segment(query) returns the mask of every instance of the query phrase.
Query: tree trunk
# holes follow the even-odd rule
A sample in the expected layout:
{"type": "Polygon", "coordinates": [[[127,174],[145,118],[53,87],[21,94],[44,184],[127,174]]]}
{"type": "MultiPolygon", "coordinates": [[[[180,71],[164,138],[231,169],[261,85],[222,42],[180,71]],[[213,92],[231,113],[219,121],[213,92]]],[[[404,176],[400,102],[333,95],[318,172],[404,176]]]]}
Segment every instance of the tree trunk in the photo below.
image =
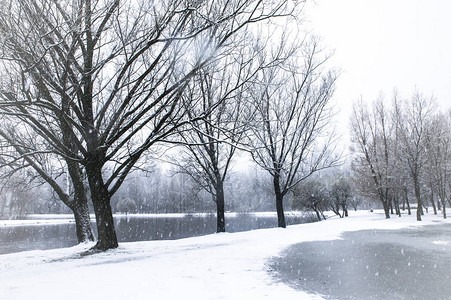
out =
{"type": "Polygon", "coordinates": [[[334,200],[336,201],[332,203],[331,207],[330,207],[333,212],[341,218],[343,217],[340,212],[340,205],[337,199],[334,200]]]}
{"type": "MultiPolygon", "coordinates": [[[[93,195],[92,197],[94,209],[96,213],[96,220],[98,235],[98,240],[94,248],[94,249],[104,251],[109,249],[118,248],[118,243],[117,238],[114,226],[114,222],[110,202],[110,196],[103,194],[99,195],[93,195]]],[[[98,194],[95,191],[94,194],[98,194]]]]}
{"type": "Polygon", "coordinates": [[[276,207],[278,222],[278,227],[285,228],[286,228],[286,224],[285,220],[283,204],[283,195],[280,189],[280,181],[279,175],[276,174],[273,178],[274,187],[276,198],[276,207]]]}
{"type": "Polygon", "coordinates": [[[435,194],[431,193],[431,197],[430,201],[433,208],[434,215],[437,215],[437,209],[434,199],[434,195],[435,194]]]}
{"type": "Polygon", "coordinates": [[[408,215],[411,215],[411,209],[410,204],[407,200],[408,215]]]}
{"type": "Polygon", "coordinates": [[[390,209],[389,205],[390,206],[387,200],[388,199],[381,199],[381,203],[382,202],[385,215],[385,218],[388,219],[390,218],[390,209]]]}
{"type": "Polygon", "coordinates": [[[114,223],[111,206],[111,198],[103,181],[100,168],[98,165],[86,167],[91,194],[92,202],[95,210],[98,239],[97,244],[92,249],[104,251],[118,247],[118,243],[114,223]]]}
{"type": "Polygon", "coordinates": [[[318,210],[314,209],[316,210],[314,210],[317,216],[318,220],[319,221],[323,220],[321,218],[321,216],[318,210]]]}
{"type": "Polygon", "coordinates": [[[89,212],[89,209],[87,201],[83,203],[79,202],[75,204],[77,206],[73,210],[74,218],[75,216],[76,231],[78,243],[82,243],[90,241],[94,241],[94,235],[92,230],[89,212]]]}
{"type": "Polygon", "coordinates": [[[407,206],[408,211],[408,215],[411,215],[411,210],[410,203],[408,197],[408,192],[406,187],[404,190],[404,195],[407,206]]]}
{"type": "Polygon", "coordinates": [[[414,187],[415,191],[415,195],[417,202],[417,212],[416,217],[417,215],[417,221],[422,221],[421,215],[423,214],[423,205],[422,203],[420,191],[419,184],[418,182],[415,182],[414,187]]]}
{"type": "Polygon", "coordinates": [[[447,218],[446,213],[446,202],[444,200],[440,199],[442,206],[442,210],[443,218],[445,219],[447,218]]]}
{"type": "Polygon", "coordinates": [[[398,204],[397,206],[396,204],[395,209],[396,213],[400,218],[401,216],[401,211],[398,204]]]}
{"type": "Polygon", "coordinates": [[[74,189],[74,199],[72,207],[70,207],[72,210],[75,218],[77,239],[79,243],[91,241],[94,241],[94,236],[91,225],[89,211],[88,200],[83,182],[81,169],[79,164],[68,159],[66,159],[66,163],[68,167],[68,172],[70,176],[74,189]]]}
{"type": "Polygon", "coordinates": [[[284,214],[283,201],[283,195],[279,194],[280,195],[276,195],[276,206],[278,222],[278,227],[285,228],[286,228],[286,223],[284,214]]]}
{"type": "Polygon", "coordinates": [[[398,216],[401,217],[401,212],[399,203],[399,199],[396,197],[394,197],[393,200],[395,207],[395,211],[398,216]]]}
{"type": "Polygon", "coordinates": [[[222,180],[220,179],[217,184],[216,189],[216,198],[217,218],[217,233],[221,232],[225,232],[225,200],[222,180]]]}
{"type": "Polygon", "coordinates": [[[342,204],[343,215],[344,217],[348,217],[348,211],[346,207],[346,205],[342,204]]]}

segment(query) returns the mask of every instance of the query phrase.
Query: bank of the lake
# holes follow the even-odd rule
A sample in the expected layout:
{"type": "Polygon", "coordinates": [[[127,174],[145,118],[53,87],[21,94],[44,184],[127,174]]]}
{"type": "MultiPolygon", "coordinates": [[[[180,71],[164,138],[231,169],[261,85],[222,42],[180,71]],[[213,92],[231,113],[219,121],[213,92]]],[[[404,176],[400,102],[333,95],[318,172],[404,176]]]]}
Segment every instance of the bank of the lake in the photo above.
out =
{"type": "MultiPolygon", "coordinates": [[[[114,214],[116,232],[120,243],[126,242],[179,239],[212,234],[216,232],[216,215],[209,213],[199,213],[195,214],[114,214]]],[[[75,246],[77,242],[75,231],[75,221],[71,215],[30,215],[26,219],[18,220],[0,220],[0,254],[11,253],[30,250],[43,250],[75,246]]],[[[261,212],[257,213],[226,213],[226,232],[236,232],[275,227],[277,226],[277,217],[275,212],[261,212]]],[[[316,220],[313,215],[300,212],[286,212],[287,225],[291,225],[311,222],[316,220]]],[[[94,215],[91,215],[92,226],[96,234],[95,220],[94,215]]]]}

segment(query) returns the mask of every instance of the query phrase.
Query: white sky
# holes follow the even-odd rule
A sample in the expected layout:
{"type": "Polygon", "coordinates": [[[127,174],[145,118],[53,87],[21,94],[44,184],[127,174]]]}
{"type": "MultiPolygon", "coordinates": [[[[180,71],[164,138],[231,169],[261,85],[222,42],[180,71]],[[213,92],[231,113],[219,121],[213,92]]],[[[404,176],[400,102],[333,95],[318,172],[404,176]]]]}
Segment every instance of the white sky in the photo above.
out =
{"type": "Polygon", "coordinates": [[[338,82],[335,97],[338,106],[341,111],[340,120],[340,127],[347,126],[352,102],[362,97],[369,102],[377,98],[382,91],[387,99],[391,97],[393,89],[397,88],[401,96],[408,97],[417,89],[427,96],[433,95],[443,110],[451,108],[451,1],[439,0],[316,0],[306,7],[305,14],[312,31],[322,37],[324,47],[336,50],[332,61],[333,65],[339,67],[342,73],[338,82]]]}

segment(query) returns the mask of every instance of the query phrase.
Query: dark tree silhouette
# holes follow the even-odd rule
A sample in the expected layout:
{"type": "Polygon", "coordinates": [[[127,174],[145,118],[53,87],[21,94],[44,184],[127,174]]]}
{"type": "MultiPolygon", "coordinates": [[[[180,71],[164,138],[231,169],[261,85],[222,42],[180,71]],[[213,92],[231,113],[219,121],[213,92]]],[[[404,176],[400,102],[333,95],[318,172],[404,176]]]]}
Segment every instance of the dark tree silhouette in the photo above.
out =
{"type": "Polygon", "coordinates": [[[280,63],[271,68],[263,69],[254,88],[251,99],[256,111],[255,118],[248,138],[252,157],[257,164],[269,172],[272,178],[275,196],[279,227],[286,227],[283,203],[284,196],[297,184],[304,180],[317,171],[338,164],[338,158],[333,155],[334,145],[331,136],[325,138],[325,128],[331,117],[330,100],[333,94],[336,75],[332,72],[324,72],[324,64],[329,57],[321,57],[322,53],[316,40],[307,38],[299,45],[288,47],[283,36],[281,46],[273,52],[279,58],[280,63]],[[322,138],[321,147],[317,142],[322,138]]]}
{"type": "MultiPolygon", "coordinates": [[[[183,93],[195,74],[210,62],[231,39],[250,24],[291,13],[295,5],[290,1],[223,0],[213,1],[129,1],[107,0],[98,1],[84,0],[77,1],[31,0],[11,1],[3,0],[0,16],[1,61],[3,65],[0,97],[6,106],[8,115],[15,116],[31,131],[43,137],[52,151],[68,160],[81,164],[85,170],[96,217],[98,239],[95,249],[104,250],[118,246],[111,209],[111,198],[148,149],[165,139],[190,120],[185,113],[188,103],[184,103],[183,93]]],[[[193,119],[206,117],[205,112],[193,119]]]]}

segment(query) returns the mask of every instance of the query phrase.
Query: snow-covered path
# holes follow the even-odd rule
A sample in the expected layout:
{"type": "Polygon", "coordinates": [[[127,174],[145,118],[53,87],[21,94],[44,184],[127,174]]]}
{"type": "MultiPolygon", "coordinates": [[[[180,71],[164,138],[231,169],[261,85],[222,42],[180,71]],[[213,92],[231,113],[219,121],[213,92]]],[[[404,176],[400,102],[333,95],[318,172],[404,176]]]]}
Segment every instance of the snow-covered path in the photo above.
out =
{"type": "Polygon", "coordinates": [[[117,249],[91,255],[81,254],[92,245],[81,245],[71,248],[0,255],[0,299],[151,299],[158,296],[164,299],[272,299],[284,297],[288,299],[322,299],[318,296],[305,294],[275,281],[267,271],[266,263],[269,257],[278,255],[281,250],[293,244],[308,241],[337,239],[343,231],[366,229],[394,229],[445,222],[439,216],[427,215],[422,223],[416,222],[414,216],[407,216],[385,220],[382,214],[365,212],[351,212],[351,216],[346,219],[332,218],[323,222],[291,226],[285,229],[274,228],[229,234],[219,234],[179,240],[124,243],[117,249]]]}

